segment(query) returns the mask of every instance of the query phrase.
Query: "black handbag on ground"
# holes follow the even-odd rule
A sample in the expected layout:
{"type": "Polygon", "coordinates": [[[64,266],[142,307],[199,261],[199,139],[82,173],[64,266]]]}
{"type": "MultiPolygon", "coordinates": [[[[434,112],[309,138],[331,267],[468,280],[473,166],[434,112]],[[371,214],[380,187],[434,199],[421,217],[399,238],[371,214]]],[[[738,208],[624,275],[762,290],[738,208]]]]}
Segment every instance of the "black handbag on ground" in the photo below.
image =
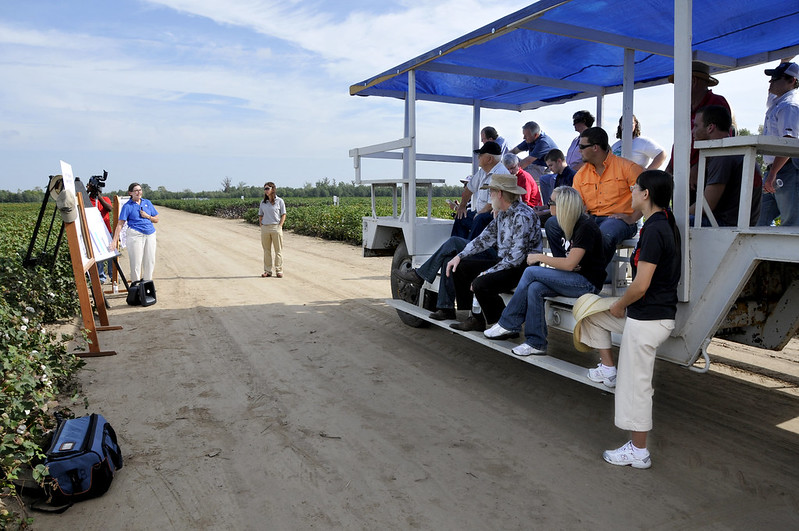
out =
{"type": "Polygon", "coordinates": [[[126,301],[128,305],[134,305],[149,306],[156,303],[156,289],[152,280],[146,280],[142,281],[134,281],[129,285],[126,301]]]}

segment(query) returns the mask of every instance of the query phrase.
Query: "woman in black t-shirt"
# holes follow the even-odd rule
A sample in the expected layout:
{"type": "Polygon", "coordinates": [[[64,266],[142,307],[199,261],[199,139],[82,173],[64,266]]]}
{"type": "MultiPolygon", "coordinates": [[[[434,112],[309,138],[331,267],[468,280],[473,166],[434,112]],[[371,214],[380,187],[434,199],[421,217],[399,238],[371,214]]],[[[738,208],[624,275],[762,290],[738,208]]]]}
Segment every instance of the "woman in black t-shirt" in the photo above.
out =
{"type": "Polygon", "coordinates": [[[615,404],[615,424],[620,428],[631,431],[631,440],[620,448],[603,452],[603,457],[607,462],[617,465],[630,465],[635,468],[650,468],[651,460],[646,446],[647,434],[652,428],[652,379],[656,350],[670,335],[674,328],[677,300],[677,285],[680,279],[681,257],[680,235],[672,213],[668,209],[673,191],[673,177],[659,169],[642,172],[632,190],[632,207],[643,213],[646,220],[641,231],[638,244],[631,258],[633,281],[624,294],[607,311],[591,315],[581,321],[581,342],[598,349],[602,360],[598,367],[588,371],[589,378],[616,387],[615,404]],[[623,332],[620,350],[618,372],[614,366],[611,354],[611,332],[623,332]]]}
{"type": "Polygon", "coordinates": [[[516,337],[524,322],[525,342],[512,349],[513,353],[519,356],[539,355],[547,353],[547,328],[545,316],[545,297],[558,295],[577,297],[587,293],[600,293],[605,276],[605,267],[602,235],[597,224],[586,215],[584,204],[580,195],[573,187],[557,187],[551,194],[550,206],[564,232],[568,244],[568,251],[565,256],[551,256],[539,253],[529,254],[526,261],[531,266],[526,269],[512,297],[497,324],[483,333],[490,339],[516,337]],[[538,263],[551,267],[540,267],[538,263]]]}

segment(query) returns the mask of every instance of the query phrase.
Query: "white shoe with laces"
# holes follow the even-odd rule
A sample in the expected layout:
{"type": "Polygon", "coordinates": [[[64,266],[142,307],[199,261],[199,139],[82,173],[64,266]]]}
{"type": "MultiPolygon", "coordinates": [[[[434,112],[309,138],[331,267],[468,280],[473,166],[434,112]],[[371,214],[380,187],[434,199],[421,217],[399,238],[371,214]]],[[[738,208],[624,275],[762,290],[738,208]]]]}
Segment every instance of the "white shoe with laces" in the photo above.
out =
{"type": "Polygon", "coordinates": [[[647,469],[651,467],[651,458],[648,450],[635,448],[629,440],[624,446],[614,450],[608,450],[603,452],[603,457],[605,461],[613,465],[624,466],[628,465],[634,468],[641,469],[647,469]]]}
{"type": "Polygon", "coordinates": [[[484,337],[491,339],[507,339],[514,338],[519,336],[518,332],[511,331],[504,328],[497,323],[490,328],[484,331],[484,337]]]}
{"type": "Polygon", "coordinates": [[[523,357],[533,355],[545,355],[547,350],[541,350],[534,347],[526,343],[523,343],[512,349],[512,353],[518,356],[522,356],[523,357]]]}
{"type": "Polygon", "coordinates": [[[617,370],[615,366],[609,367],[604,365],[600,362],[596,368],[588,369],[587,374],[588,378],[592,381],[602,383],[610,388],[614,388],[616,384],[616,380],[617,370]]]}

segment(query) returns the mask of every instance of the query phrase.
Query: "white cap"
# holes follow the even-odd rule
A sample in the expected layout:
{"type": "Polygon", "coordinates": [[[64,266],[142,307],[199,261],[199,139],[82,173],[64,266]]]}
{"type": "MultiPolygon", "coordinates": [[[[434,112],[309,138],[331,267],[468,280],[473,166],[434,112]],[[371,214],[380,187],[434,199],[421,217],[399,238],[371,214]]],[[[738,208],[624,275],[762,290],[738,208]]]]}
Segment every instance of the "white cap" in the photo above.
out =
{"type": "Polygon", "coordinates": [[[75,194],[70,190],[64,189],[59,194],[56,202],[64,223],[70,223],[75,221],[77,217],[77,206],[75,194]]]}

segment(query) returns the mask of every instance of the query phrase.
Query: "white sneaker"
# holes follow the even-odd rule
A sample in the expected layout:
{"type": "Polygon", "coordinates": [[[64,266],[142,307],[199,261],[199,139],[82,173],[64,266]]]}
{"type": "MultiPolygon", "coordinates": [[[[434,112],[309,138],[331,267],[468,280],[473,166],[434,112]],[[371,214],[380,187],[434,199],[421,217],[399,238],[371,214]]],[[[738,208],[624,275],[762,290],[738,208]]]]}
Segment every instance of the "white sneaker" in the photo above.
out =
{"type": "Polygon", "coordinates": [[[651,458],[647,449],[642,450],[634,448],[631,441],[630,441],[618,449],[603,451],[603,457],[605,461],[613,465],[624,466],[628,465],[634,468],[641,469],[647,469],[651,467],[651,458]]]}
{"type": "Polygon", "coordinates": [[[611,367],[604,366],[601,362],[594,368],[588,369],[587,374],[588,378],[593,381],[602,383],[611,388],[615,387],[617,370],[615,366],[611,367]]]}
{"type": "Polygon", "coordinates": [[[499,340],[502,339],[506,339],[518,337],[519,333],[505,329],[497,323],[490,328],[484,331],[484,335],[486,338],[499,340]]]}
{"type": "Polygon", "coordinates": [[[543,355],[546,355],[546,350],[541,350],[534,347],[526,343],[523,343],[512,349],[512,353],[518,356],[543,355]]]}

